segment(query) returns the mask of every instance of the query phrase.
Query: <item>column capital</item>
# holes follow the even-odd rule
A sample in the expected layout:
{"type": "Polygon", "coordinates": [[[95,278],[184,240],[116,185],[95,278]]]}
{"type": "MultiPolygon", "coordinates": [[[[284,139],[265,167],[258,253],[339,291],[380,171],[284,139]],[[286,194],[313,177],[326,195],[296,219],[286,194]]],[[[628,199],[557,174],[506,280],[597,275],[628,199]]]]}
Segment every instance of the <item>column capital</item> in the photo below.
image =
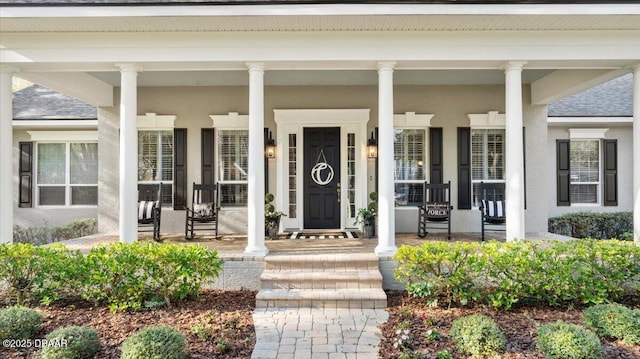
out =
{"type": "Polygon", "coordinates": [[[633,75],[640,75],[640,62],[639,62],[632,64],[627,67],[635,74],[633,75]]]}
{"type": "Polygon", "coordinates": [[[13,73],[20,72],[20,70],[18,68],[4,64],[0,64],[0,73],[13,73]]]}
{"type": "Polygon", "coordinates": [[[248,68],[249,72],[257,71],[262,72],[264,72],[265,68],[265,64],[262,62],[247,62],[246,64],[248,68]]]}
{"type": "Polygon", "coordinates": [[[397,63],[394,61],[385,61],[383,62],[378,62],[377,64],[377,68],[378,72],[383,71],[393,71],[397,63]]]}
{"type": "Polygon", "coordinates": [[[506,72],[513,71],[522,71],[525,64],[526,66],[527,62],[528,61],[509,61],[500,68],[506,72]]]}
{"type": "Polygon", "coordinates": [[[120,68],[120,72],[133,72],[137,73],[143,71],[142,67],[136,64],[130,63],[116,63],[115,66],[120,68]]]}

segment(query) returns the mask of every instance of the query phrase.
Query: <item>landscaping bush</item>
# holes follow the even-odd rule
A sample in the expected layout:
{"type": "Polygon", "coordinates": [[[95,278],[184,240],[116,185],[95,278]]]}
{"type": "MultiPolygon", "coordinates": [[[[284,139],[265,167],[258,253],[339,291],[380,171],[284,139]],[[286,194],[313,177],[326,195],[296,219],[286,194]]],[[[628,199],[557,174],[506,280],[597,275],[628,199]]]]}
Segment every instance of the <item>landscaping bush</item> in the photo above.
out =
{"type": "Polygon", "coordinates": [[[509,309],[518,304],[543,304],[557,306],[579,304],[599,304],[614,300],[625,294],[638,294],[640,279],[640,248],[632,242],[587,239],[566,242],[548,241],[513,243],[489,242],[481,245],[457,242],[426,242],[421,246],[401,246],[395,256],[398,266],[395,273],[396,279],[405,285],[410,295],[426,298],[431,301],[442,296],[450,303],[464,303],[469,300],[479,300],[497,308],[509,309]]]}
{"type": "Polygon", "coordinates": [[[47,341],[55,344],[62,343],[62,345],[50,345],[43,348],[41,355],[41,359],[78,359],[91,358],[97,353],[101,346],[101,343],[97,332],[91,328],[79,326],[70,326],[56,329],[46,336],[47,341]]]}
{"type": "Polygon", "coordinates": [[[634,310],[620,304],[603,304],[601,305],[596,305],[586,309],[583,314],[585,322],[588,328],[594,331],[598,336],[624,340],[626,343],[634,345],[640,344],[640,310],[634,310]]]}
{"type": "Polygon", "coordinates": [[[70,272],[74,267],[75,259],[79,256],[79,252],[72,252],[61,246],[40,247],[29,244],[1,244],[0,249],[0,281],[6,282],[9,287],[9,298],[20,306],[32,297],[47,304],[59,298],[69,278],[73,278],[76,274],[70,272]]]}
{"type": "Polygon", "coordinates": [[[603,212],[599,213],[591,212],[584,212],[570,213],[548,219],[548,228],[550,232],[577,238],[615,239],[626,239],[630,236],[624,234],[626,233],[633,232],[633,226],[632,212],[603,212]]]}
{"type": "Polygon", "coordinates": [[[171,299],[182,299],[195,296],[201,291],[204,284],[218,275],[222,265],[217,252],[208,250],[202,247],[172,244],[138,243],[124,244],[120,243],[92,248],[84,259],[86,272],[78,278],[82,286],[80,291],[85,299],[98,303],[107,302],[112,310],[141,309],[145,301],[156,296],[161,296],[169,306],[171,299]]]}
{"type": "Polygon", "coordinates": [[[552,324],[543,325],[538,328],[537,337],[537,345],[539,350],[544,353],[545,357],[549,359],[598,359],[602,357],[600,341],[594,333],[578,325],[561,322],[557,322],[552,324]]]}
{"type": "Polygon", "coordinates": [[[456,341],[456,347],[458,351],[480,357],[498,354],[504,352],[506,345],[506,340],[504,334],[492,319],[483,315],[472,315],[459,318],[453,322],[450,332],[451,337],[456,341]]]}
{"type": "Polygon", "coordinates": [[[151,326],[142,329],[138,332],[124,341],[121,347],[121,359],[179,359],[184,357],[184,352],[186,345],[185,339],[183,334],[174,328],[163,326],[151,326]]]}
{"type": "Polygon", "coordinates": [[[465,304],[479,297],[477,280],[484,265],[485,260],[482,256],[478,256],[479,244],[457,242],[453,245],[447,242],[433,241],[435,242],[427,242],[422,246],[418,247],[408,246],[401,246],[393,257],[399,265],[395,272],[396,278],[407,285],[421,295],[430,296],[434,298],[443,297],[447,304],[459,303],[465,304]]]}
{"type": "Polygon", "coordinates": [[[45,227],[28,227],[14,226],[13,237],[15,243],[29,243],[37,245],[47,244],[69,239],[83,237],[96,233],[97,223],[94,218],[87,218],[83,219],[77,219],[64,226],[49,228],[45,222],[45,227]]]}
{"type": "Polygon", "coordinates": [[[43,318],[39,312],[35,310],[20,306],[13,306],[4,309],[0,309],[0,340],[13,339],[29,339],[41,331],[41,326],[43,318]]]}

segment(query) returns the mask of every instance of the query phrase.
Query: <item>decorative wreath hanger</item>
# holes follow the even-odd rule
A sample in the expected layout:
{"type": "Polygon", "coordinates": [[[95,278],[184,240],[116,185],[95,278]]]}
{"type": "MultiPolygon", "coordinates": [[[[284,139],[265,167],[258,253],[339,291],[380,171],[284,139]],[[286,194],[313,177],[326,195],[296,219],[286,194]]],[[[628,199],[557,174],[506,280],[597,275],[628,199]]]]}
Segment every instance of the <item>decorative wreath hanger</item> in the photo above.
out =
{"type": "Polygon", "coordinates": [[[323,149],[321,149],[318,156],[316,163],[313,167],[311,171],[311,177],[315,183],[319,185],[324,186],[330,183],[334,177],[334,171],[331,165],[327,161],[323,149]],[[325,179],[322,179],[322,171],[327,170],[329,171],[325,179]]]}

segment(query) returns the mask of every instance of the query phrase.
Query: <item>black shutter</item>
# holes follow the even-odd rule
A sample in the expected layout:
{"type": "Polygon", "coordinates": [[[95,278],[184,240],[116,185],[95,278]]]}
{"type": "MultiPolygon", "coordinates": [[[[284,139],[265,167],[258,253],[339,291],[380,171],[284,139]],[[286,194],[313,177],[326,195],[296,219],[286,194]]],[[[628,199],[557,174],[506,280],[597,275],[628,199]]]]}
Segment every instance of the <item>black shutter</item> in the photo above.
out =
{"type": "Polygon", "coordinates": [[[472,205],[471,196],[471,129],[467,127],[459,127],[458,130],[458,209],[471,209],[472,205]]]}
{"type": "Polygon", "coordinates": [[[214,128],[203,128],[201,132],[201,184],[214,184],[215,182],[214,169],[215,171],[214,156],[214,128]]]}
{"type": "Polygon", "coordinates": [[[174,188],[174,193],[173,206],[175,210],[180,210],[186,208],[187,188],[187,128],[174,128],[174,180],[173,184],[174,188]]]}
{"type": "Polygon", "coordinates": [[[570,206],[571,203],[570,198],[570,140],[560,139],[556,141],[557,167],[556,165],[557,173],[557,206],[570,206]]]}
{"type": "Polygon", "coordinates": [[[617,176],[617,140],[603,140],[604,174],[604,190],[603,192],[604,206],[618,206],[617,176]]]}
{"type": "Polygon", "coordinates": [[[20,142],[19,145],[20,152],[19,165],[19,207],[24,208],[31,208],[33,205],[32,197],[33,192],[32,188],[33,156],[33,142],[20,142]]]}
{"type": "Polygon", "coordinates": [[[526,134],[525,127],[524,126],[522,130],[523,150],[523,166],[524,194],[524,208],[526,211],[527,207],[527,197],[526,192],[527,194],[526,169],[526,134]]]}
{"type": "Polygon", "coordinates": [[[429,132],[430,162],[430,183],[437,184],[443,183],[443,128],[430,128],[429,132]]]}

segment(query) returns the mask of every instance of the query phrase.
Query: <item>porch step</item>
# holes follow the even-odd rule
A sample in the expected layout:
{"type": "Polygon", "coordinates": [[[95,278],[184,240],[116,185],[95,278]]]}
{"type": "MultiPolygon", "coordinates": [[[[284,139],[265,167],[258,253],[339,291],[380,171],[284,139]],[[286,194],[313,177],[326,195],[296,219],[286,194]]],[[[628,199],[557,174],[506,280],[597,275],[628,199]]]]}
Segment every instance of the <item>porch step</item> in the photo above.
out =
{"type": "Polygon", "coordinates": [[[265,258],[266,268],[261,276],[261,289],[256,297],[256,306],[260,308],[270,308],[274,307],[289,308],[302,307],[325,308],[378,309],[386,307],[386,295],[382,288],[382,276],[378,268],[378,258],[373,254],[356,254],[295,255],[272,255],[265,258]]]}

